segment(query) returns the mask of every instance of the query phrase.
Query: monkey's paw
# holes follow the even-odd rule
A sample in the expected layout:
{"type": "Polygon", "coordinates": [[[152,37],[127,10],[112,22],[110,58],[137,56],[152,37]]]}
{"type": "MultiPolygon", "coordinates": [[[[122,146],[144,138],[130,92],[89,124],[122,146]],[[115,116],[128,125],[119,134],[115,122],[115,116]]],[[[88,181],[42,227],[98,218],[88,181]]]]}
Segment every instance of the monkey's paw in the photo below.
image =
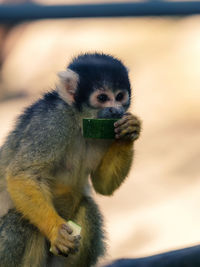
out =
{"type": "Polygon", "coordinates": [[[58,227],[57,232],[55,236],[51,242],[51,246],[50,251],[51,252],[56,255],[61,255],[66,257],[70,254],[74,254],[74,253],[78,252],[78,250],[80,243],[81,236],[79,235],[75,236],[71,235],[72,233],[72,229],[67,224],[62,224],[58,227]]]}
{"type": "Polygon", "coordinates": [[[115,138],[118,139],[130,140],[135,141],[139,137],[141,129],[141,123],[139,119],[135,116],[130,113],[125,113],[123,117],[114,124],[115,130],[115,134],[116,132],[115,138]]]}

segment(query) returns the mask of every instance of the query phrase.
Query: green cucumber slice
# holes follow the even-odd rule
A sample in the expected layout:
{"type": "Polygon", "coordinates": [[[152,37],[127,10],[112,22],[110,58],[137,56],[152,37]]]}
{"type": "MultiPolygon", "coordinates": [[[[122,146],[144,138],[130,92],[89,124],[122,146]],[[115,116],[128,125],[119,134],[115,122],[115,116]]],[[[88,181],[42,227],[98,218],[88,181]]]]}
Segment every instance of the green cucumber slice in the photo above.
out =
{"type": "Polygon", "coordinates": [[[84,118],[83,121],[83,136],[86,138],[107,139],[115,139],[114,124],[118,119],[90,119],[84,118]]]}

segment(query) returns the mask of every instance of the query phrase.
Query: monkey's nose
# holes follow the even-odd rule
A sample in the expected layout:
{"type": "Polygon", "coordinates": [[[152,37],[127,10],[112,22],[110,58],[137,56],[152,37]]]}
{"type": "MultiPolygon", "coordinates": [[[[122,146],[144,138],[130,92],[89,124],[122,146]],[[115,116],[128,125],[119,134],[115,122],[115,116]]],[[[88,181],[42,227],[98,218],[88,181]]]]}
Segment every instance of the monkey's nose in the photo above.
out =
{"type": "Polygon", "coordinates": [[[107,107],[102,109],[98,112],[98,118],[121,118],[123,116],[124,110],[123,108],[107,107]]]}
{"type": "Polygon", "coordinates": [[[118,108],[110,107],[109,110],[109,112],[112,118],[121,118],[123,114],[124,110],[120,108],[118,108]]]}
{"type": "Polygon", "coordinates": [[[112,115],[113,112],[114,114],[115,112],[114,108],[110,107],[109,110],[109,111],[112,115]]]}

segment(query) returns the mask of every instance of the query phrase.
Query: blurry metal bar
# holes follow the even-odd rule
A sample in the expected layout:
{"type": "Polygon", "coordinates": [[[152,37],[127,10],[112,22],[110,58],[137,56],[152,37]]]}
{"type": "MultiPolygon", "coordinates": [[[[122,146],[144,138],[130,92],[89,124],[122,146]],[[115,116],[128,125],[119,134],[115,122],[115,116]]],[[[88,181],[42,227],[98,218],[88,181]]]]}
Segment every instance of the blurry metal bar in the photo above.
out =
{"type": "Polygon", "coordinates": [[[110,3],[94,4],[60,5],[42,5],[33,3],[15,4],[0,4],[0,23],[11,22],[17,22],[26,20],[45,19],[72,18],[84,18],[117,17],[129,17],[152,16],[183,16],[187,15],[200,14],[200,1],[173,2],[163,1],[149,1],[145,2],[132,2],[110,3]]]}
{"type": "Polygon", "coordinates": [[[185,267],[199,267],[200,265],[200,245],[196,245],[198,246],[189,247],[177,250],[175,250],[155,255],[142,258],[128,259],[124,259],[118,260],[109,265],[105,266],[106,267],[185,267]]]}

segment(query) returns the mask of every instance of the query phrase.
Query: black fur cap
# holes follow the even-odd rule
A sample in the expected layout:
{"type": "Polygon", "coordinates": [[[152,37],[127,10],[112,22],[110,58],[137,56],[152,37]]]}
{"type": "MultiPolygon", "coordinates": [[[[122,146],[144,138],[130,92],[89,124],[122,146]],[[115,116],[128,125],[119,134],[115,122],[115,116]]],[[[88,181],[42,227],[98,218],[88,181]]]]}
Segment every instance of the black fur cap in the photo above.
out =
{"type": "Polygon", "coordinates": [[[116,58],[112,57],[112,56],[101,53],[87,53],[78,56],[74,58],[68,67],[79,75],[79,83],[77,93],[75,97],[76,104],[79,109],[81,109],[81,103],[88,103],[88,98],[93,91],[98,88],[103,88],[106,86],[113,90],[127,90],[130,96],[131,94],[130,84],[128,76],[128,72],[126,68],[121,61],[116,58]]]}

